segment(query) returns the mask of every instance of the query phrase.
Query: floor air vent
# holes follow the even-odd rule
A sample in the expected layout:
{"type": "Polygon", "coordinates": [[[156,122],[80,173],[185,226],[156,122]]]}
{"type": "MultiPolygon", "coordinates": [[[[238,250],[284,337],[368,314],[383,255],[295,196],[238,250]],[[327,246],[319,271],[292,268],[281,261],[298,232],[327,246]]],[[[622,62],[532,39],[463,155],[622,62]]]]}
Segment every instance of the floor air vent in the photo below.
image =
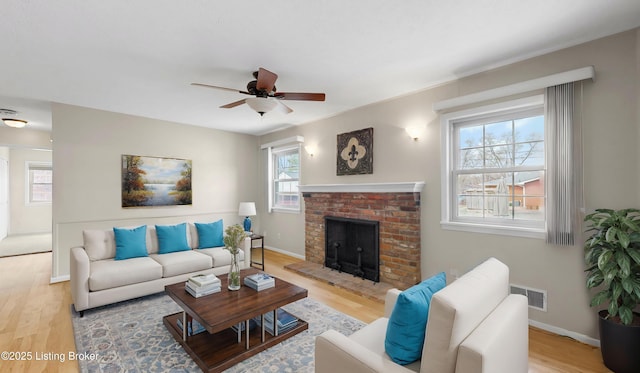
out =
{"type": "Polygon", "coordinates": [[[510,287],[511,294],[518,294],[525,295],[528,299],[528,303],[529,307],[540,310],[546,312],[547,310],[547,292],[544,290],[534,289],[512,284],[510,287]]]}

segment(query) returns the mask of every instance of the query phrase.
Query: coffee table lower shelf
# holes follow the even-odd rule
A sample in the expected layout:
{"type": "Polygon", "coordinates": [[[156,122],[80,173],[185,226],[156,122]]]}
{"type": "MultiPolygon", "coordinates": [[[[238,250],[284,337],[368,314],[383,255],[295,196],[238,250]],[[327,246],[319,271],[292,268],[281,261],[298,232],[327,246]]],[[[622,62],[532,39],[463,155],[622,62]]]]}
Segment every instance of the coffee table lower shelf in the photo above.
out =
{"type": "Polygon", "coordinates": [[[301,332],[308,329],[308,322],[299,319],[296,326],[275,336],[265,332],[265,341],[261,342],[261,328],[255,328],[250,331],[250,348],[246,349],[244,331],[242,335],[243,341],[238,344],[237,333],[230,328],[215,334],[204,332],[188,337],[186,341],[182,341],[182,330],[177,327],[177,320],[182,318],[182,312],[163,317],[163,322],[171,334],[204,372],[221,372],[240,362],[301,332]]]}

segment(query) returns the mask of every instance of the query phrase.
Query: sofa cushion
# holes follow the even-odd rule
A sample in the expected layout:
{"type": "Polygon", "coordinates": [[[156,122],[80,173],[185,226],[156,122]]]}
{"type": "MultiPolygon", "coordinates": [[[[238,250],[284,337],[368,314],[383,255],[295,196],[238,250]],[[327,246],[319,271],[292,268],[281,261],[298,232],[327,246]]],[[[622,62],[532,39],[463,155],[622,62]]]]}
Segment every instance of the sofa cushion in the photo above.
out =
{"type": "Polygon", "coordinates": [[[162,276],[166,278],[187,273],[209,269],[212,267],[212,258],[208,256],[192,250],[184,251],[163,254],[151,254],[151,258],[159,263],[162,267],[162,276]]]}
{"type": "Polygon", "coordinates": [[[151,258],[147,257],[140,257],[126,260],[119,260],[109,259],[91,262],[90,264],[89,287],[89,291],[96,291],[108,289],[126,285],[145,282],[162,278],[162,266],[151,258]]]}
{"type": "Polygon", "coordinates": [[[509,267],[494,258],[490,258],[453,282],[433,296],[427,325],[427,333],[423,350],[421,372],[432,373],[454,373],[459,346],[462,342],[496,307],[509,294],[509,267]]]}
{"type": "Polygon", "coordinates": [[[434,294],[445,287],[446,283],[445,273],[442,272],[400,293],[389,319],[385,339],[385,350],[395,363],[405,365],[419,360],[422,354],[430,303],[434,294]]]}
{"type": "MultiPolygon", "coordinates": [[[[231,264],[231,255],[228,250],[223,247],[217,247],[215,248],[210,248],[198,250],[197,252],[205,254],[211,257],[213,261],[213,267],[219,267],[231,264]]],[[[243,261],[244,259],[244,250],[239,250],[239,254],[238,260],[243,261]]]]}
{"type": "Polygon", "coordinates": [[[146,225],[144,225],[139,227],[131,229],[114,227],[113,229],[115,238],[116,249],[115,260],[120,260],[148,256],[146,242],[146,225]]]}
{"type": "Polygon", "coordinates": [[[84,248],[90,260],[92,261],[115,258],[116,250],[115,239],[113,230],[93,229],[83,230],[84,248]]]}
{"type": "Polygon", "coordinates": [[[157,253],[164,254],[174,252],[190,250],[190,248],[187,239],[187,226],[185,222],[177,225],[155,225],[159,248],[157,253]]]}
{"type": "Polygon", "coordinates": [[[223,237],[223,220],[221,219],[217,221],[210,223],[194,223],[196,227],[197,231],[198,241],[198,249],[218,247],[224,246],[223,237]]]}

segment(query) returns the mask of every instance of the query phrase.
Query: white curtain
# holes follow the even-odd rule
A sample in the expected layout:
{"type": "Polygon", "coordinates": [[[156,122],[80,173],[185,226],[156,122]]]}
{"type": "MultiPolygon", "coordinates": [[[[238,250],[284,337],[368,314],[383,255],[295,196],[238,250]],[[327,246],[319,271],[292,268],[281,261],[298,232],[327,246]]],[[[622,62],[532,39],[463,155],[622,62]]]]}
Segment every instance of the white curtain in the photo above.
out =
{"type": "Polygon", "coordinates": [[[582,201],[582,145],[580,125],[580,120],[575,116],[574,83],[567,83],[546,88],[545,93],[545,105],[547,173],[546,181],[547,197],[546,207],[547,223],[546,242],[550,244],[569,246],[575,244],[576,234],[581,229],[580,208],[582,201]]]}

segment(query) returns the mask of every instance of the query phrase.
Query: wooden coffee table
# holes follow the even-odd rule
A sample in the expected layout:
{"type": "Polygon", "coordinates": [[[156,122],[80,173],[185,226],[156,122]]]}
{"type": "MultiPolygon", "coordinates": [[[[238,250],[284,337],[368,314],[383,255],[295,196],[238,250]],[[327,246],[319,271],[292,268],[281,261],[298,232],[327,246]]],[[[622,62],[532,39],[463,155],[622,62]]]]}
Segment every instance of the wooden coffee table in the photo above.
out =
{"type": "MultiPolygon", "coordinates": [[[[162,321],[169,331],[204,372],[220,372],[282,341],[308,329],[308,322],[299,319],[295,326],[281,333],[276,329],[273,336],[264,330],[264,318],[260,327],[249,329],[249,319],[272,312],[275,317],[278,308],[290,303],[307,297],[307,290],[275,277],[275,287],[258,292],[244,285],[237,291],[227,291],[227,275],[220,275],[222,292],[196,298],[186,292],[184,282],[166,286],[165,291],[184,311],[165,316],[162,321]],[[192,319],[200,323],[208,331],[191,336],[186,333],[186,325],[192,319]],[[242,333],[234,331],[231,327],[245,322],[245,329],[242,333]],[[183,331],[177,326],[178,319],[185,327],[183,331]]],[[[241,271],[241,277],[260,272],[256,269],[250,268],[241,271]]]]}

